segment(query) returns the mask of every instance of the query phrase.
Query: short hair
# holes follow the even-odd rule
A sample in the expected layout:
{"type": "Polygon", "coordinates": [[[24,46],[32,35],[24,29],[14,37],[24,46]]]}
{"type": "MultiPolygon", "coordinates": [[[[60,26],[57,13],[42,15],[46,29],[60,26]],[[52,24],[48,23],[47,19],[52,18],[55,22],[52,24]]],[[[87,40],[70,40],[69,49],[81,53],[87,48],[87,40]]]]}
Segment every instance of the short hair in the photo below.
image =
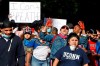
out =
{"type": "Polygon", "coordinates": [[[88,32],[88,33],[93,34],[97,34],[96,30],[92,29],[91,28],[88,32]]]}
{"type": "Polygon", "coordinates": [[[14,27],[14,23],[9,21],[4,21],[1,26],[1,29],[6,28],[10,28],[14,27]]]}
{"type": "Polygon", "coordinates": [[[68,41],[73,37],[76,37],[79,41],[79,36],[75,33],[73,32],[69,34],[67,38],[67,43],[68,45],[68,41]]]}
{"type": "Polygon", "coordinates": [[[52,27],[52,32],[56,31],[54,32],[58,33],[58,29],[56,27],[52,27]]]}

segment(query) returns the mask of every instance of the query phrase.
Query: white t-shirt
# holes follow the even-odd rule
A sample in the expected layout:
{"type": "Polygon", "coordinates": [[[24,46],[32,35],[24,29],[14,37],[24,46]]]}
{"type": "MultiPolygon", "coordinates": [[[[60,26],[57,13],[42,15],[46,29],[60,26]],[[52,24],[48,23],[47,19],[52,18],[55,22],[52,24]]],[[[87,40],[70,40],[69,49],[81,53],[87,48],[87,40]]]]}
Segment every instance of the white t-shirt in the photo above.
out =
{"type": "Polygon", "coordinates": [[[46,60],[46,59],[48,55],[51,51],[49,47],[47,46],[37,46],[33,51],[33,55],[36,59],[41,60],[46,60]]]}

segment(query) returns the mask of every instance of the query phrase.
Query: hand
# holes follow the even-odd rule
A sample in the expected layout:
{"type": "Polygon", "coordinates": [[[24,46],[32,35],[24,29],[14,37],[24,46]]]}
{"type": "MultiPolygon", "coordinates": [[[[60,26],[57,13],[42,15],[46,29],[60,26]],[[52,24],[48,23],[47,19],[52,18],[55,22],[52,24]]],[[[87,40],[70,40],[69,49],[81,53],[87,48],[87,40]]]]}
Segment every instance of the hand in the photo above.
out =
{"type": "Polygon", "coordinates": [[[81,48],[86,52],[88,52],[85,48],[81,48]]]}
{"type": "Polygon", "coordinates": [[[98,56],[97,53],[91,55],[95,57],[98,56]]]}
{"type": "Polygon", "coordinates": [[[83,45],[78,45],[79,48],[83,48],[83,45]]]}
{"type": "Polygon", "coordinates": [[[25,63],[25,66],[30,66],[30,65],[29,61],[28,63],[25,63]]]}
{"type": "Polygon", "coordinates": [[[84,30],[85,28],[84,22],[83,21],[79,21],[78,24],[79,24],[81,29],[84,30]]]}
{"type": "Polygon", "coordinates": [[[50,27],[51,25],[52,27],[52,19],[50,17],[47,19],[46,26],[50,27]]]}
{"type": "Polygon", "coordinates": [[[98,54],[97,53],[92,51],[92,56],[97,56],[98,54]]]}
{"type": "Polygon", "coordinates": [[[41,30],[43,31],[41,32],[46,32],[47,28],[46,26],[43,26],[41,30]]]}

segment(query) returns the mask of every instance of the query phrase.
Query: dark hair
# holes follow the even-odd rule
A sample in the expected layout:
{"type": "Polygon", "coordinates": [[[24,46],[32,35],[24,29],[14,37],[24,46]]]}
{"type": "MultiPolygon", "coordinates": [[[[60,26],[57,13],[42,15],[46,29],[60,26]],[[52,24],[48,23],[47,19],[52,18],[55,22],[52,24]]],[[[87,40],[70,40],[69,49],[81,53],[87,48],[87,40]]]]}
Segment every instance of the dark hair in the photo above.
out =
{"type": "Polygon", "coordinates": [[[1,28],[10,28],[14,27],[14,23],[9,21],[4,21],[1,26],[1,28]]]}
{"type": "Polygon", "coordinates": [[[72,28],[74,27],[72,23],[71,23],[66,24],[68,25],[70,29],[74,29],[72,28]]]}
{"type": "Polygon", "coordinates": [[[73,37],[76,37],[79,41],[79,36],[75,33],[73,32],[69,34],[67,38],[67,43],[68,45],[68,41],[73,37]]]}
{"type": "Polygon", "coordinates": [[[96,30],[92,29],[91,28],[88,32],[88,33],[93,34],[97,34],[96,30]]]}
{"type": "Polygon", "coordinates": [[[52,33],[54,31],[58,33],[58,29],[56,27],[52,27],[52,33]]]}

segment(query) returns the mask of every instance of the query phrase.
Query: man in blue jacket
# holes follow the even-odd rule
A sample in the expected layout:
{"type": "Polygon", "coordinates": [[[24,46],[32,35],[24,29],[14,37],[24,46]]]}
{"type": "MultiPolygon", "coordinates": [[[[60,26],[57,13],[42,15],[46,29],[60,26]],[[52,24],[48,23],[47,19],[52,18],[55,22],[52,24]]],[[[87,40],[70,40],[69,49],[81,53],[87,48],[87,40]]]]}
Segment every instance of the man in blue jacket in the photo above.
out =
{"type": "Polygon", "coordinates": [[[1,25],[1,30],[2,34],[1,32],[0,43],[0,66],[25,66],[25,54],[22,42],[20,38],[11,32],[14,30],[12,29],[13,25],[12,22],[3,22],[2,27],[1,25]]]}

